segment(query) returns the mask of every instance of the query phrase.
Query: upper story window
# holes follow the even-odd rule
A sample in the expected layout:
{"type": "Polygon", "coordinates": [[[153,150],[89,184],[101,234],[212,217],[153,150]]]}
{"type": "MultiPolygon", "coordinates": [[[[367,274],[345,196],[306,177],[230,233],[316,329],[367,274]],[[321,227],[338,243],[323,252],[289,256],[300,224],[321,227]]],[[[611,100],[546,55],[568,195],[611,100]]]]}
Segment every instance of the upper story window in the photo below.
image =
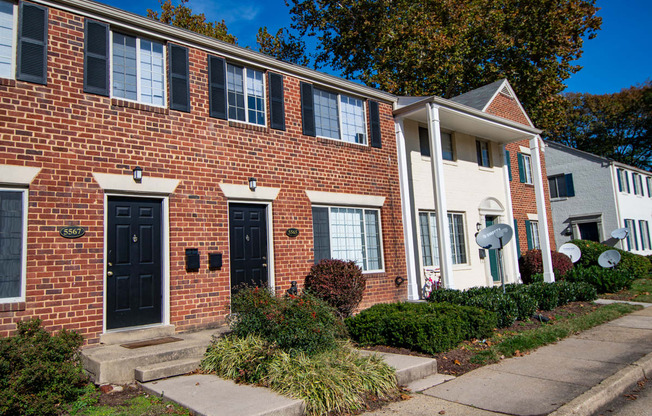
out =
{"type": "Polygon", "coordinates": [[[652,177],[646,177],[647,186],[648,196],[648,197],[652,198],[652,177]]]}
{"type": "Polygon", "coordinates": [[[484,167],[491,167],[490,150],[490,146],[488,142],[479,140],[476,140],[476,144],[477,162],[479,166],[484,167]]]}
{"type": "Polygon", "coordinates": [[[518,153],[518,162],[520,182],[527,184],[532,184],[533,182],[531,162],[531,156],[526,154],[518,153]]]}
{"type": "Polygon", "coordinates": [[[553,198],[571,197],[575,196],[572,174],[549,176],[549,187],[550,197],[553,198]]]}
{"type": "Polygon", "coordinates": [[[15,33],[14,31],[15,19],[14,20],[16,5],[12,2],[0,0],[0,78],[13,78],[14,74],[15,39],[15,33]]]}
{"type": "Polygon", "coordinates": [[[112,32],[112,58],[111,62],[112,68],[112,96],[140,102],[157,106],[165,106],[166,102],[165,91],[165,68],[164,47],[162,43],[112,32]]]}
{"type": "Polygon", "coordinates": [[[639,195],[643,196],[644,194],[642,179],[641,175],[637,173],[632,173],[632,181],[635,195],[639,195]]]}
{"type": "Polygon", "coordinates": [[[366,123],[364,105],[362,100],[348,96],[314,88],[314,106],[316,135],[320,136],[340,140],[351,143],[366,144],[366,123]]]}
{"type": "Polygon", "coordinates": [[[265,101],[263,72],[230,64],[227,64],[227,83],[228,117],[230,119],[260,125],[265,125],[265,101]]]}
{"type": "Polygon", "coordinates": [[[628,172],[623,169],[618,168],[620,169],[617,169],[617,178],[619,191],[622,192],[630,193],[629,177],[628,172]]]}
{"type": "MultiPolygon", "coordinates": [[[[451,133],[440,132],[442,152],[442,160],[454,160],[452,137],[451,133]]],[[[419,126],[419,138],[421,155],[423,156],[430,157],[430,150],[428,129],[419,126]]]]}

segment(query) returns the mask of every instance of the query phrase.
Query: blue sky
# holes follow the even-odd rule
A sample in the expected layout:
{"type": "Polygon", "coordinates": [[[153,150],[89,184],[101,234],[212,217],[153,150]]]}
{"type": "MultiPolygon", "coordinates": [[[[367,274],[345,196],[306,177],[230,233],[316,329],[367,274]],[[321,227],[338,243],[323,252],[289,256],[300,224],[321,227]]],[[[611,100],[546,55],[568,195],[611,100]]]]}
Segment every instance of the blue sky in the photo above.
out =
{"type": "MultiPolygon", "coordinates": [[[[597,5],[602,8],[598,13],[603,19],[602,28],[595,39],[584,41],[584,55],[576,62],[584,67],[566,81],[566,92],[586,92],[594,94],[614,93],[652,78],[652,0],[598,0],[597,5]]],[[[288,8],[282,0],[240,0],[236,2],[221,0],[190,0],[189,5],[195,13],[204,13],[210,21],[224,19],[230,32],[236,36],[240,46],[256,47],[256,34],[260,26],[267,26],[270,33],[275,33],[279,28],[289,26],[291,22],[288,8]]],[[[158,0],[100,0],[104,3],[145,16],[147,8],[159,11],[160,7],[158,0]]]]}

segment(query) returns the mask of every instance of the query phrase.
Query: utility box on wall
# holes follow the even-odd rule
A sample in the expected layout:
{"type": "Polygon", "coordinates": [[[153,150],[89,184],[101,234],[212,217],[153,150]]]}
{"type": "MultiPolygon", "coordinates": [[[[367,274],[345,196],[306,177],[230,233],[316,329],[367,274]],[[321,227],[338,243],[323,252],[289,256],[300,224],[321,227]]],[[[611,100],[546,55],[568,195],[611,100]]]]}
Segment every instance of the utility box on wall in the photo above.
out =
{"type": "Polygon", "coordinates": [[[212,270],[217,270],[221,269],[222,265],[222,253],[209,253],[209,269],[212,270]]]}
{"type": "Polygon", "coordinates": [[[186,259],[186,271],[195,271],[199,270],[200,266],[200,259],[199,250],[194,248],[186,249],[185,253],[186,259]]]}

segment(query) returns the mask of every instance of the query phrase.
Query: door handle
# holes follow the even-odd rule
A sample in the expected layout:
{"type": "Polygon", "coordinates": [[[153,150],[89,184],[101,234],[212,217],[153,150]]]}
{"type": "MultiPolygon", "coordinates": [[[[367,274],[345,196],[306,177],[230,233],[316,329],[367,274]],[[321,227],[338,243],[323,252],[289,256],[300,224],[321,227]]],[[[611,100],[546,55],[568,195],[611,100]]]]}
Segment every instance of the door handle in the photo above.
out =
{"type": "Polygon", "coordinates": [[[262,266],[263,267],[267,267],[267,263],[263,263],[262,266]]]}
{"type": "Polygon", "coordinates": [[[111,277],[112,275],[113,277],[113,272],[111,271],[107,271],[107,276],[111,277]]]}

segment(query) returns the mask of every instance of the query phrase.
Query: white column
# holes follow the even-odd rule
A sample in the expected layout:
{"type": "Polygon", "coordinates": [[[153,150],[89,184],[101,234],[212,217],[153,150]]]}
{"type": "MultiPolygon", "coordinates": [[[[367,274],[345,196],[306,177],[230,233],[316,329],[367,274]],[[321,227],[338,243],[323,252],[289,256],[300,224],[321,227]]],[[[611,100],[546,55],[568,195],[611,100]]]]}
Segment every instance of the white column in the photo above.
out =
{"type": "Polygon", "coordinates": [[[513,209],[511,194],[511,189],[509,177],[509,165],[506,159],[506,152],[505,145],[501,146],[503,158],[503,178],[505,186],[506,215],[507,224],[515,231],[509,248],[510,256],[504,256],[503,259],[512,259],[509,266],[505,266],[506,278],[506,282],[513,283],[518,282],[520,275],[518,265],[518,255],[517,238],[516,234],[518,230],[514,229],[514,220],[513,209]]]}
{"type": "Polygon", "coordinates": [[[530,140],[530,147],[532,159],[533,179],[534,184],[537,208],[539,232],[539,240],[542,254],[544,282],[554,282],[555,280],[552,264],[550,249],[549,232],[547,218],[547,212],[545,203],[546,197],[544,191],[541,165],[540,140],[538,135],[530,140]]]}
{"type": "Polygon", "coordinates": [[[449,227],[447,213],[447,204],[445,192],[440,126],[439,113],[439,107],[429,102],[427,106],[429,142],[431,157],[431,166],[435,201],[436,215],[439,249],[439,255],[440,269],[443,283],[445,288],[455,288],[452,270],[452,257],[451,253],[449,227]]]}
{"type": "Polygon", "coordinates": [[[410,200],[410,184],[409,180],[407,154],[405,144],[404,126],[402,118],[395,118],[395,127],[398,157],[399,177],[403,225],[404,241],[408,287],[408,300],[419,300],[419,291],[415,260],[415,241],[413,233],[413,221],[412,208],[410,200]]]}

